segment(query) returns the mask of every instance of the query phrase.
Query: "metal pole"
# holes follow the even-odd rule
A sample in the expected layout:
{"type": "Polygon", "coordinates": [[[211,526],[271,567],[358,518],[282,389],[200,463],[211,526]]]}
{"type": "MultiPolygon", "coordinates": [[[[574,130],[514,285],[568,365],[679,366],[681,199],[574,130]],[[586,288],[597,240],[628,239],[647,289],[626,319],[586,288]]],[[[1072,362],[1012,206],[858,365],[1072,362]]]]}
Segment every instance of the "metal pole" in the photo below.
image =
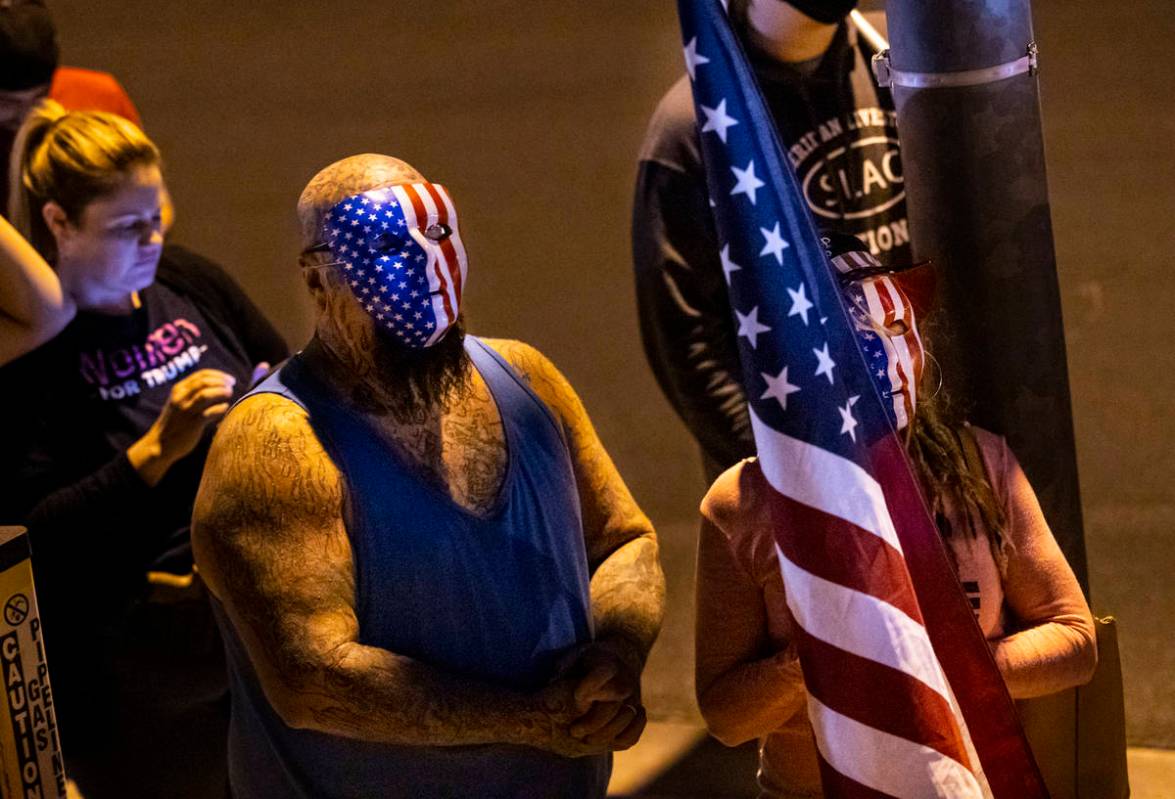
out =
{"type": "Polygon", "coordinates": [[[887,13],[891,52],[878,63],[879,79],[891,81],[897,109],[914,257],[936,261],[941,305],[931,331],[933,349],[943,368],[946,386],[976,424],[1006,435],[1037,493],[1050,526],[1087,594],[1088,583],[1066,359],[1047,187],[1030,1],[1024,0],[888,0],[887,13]]]}

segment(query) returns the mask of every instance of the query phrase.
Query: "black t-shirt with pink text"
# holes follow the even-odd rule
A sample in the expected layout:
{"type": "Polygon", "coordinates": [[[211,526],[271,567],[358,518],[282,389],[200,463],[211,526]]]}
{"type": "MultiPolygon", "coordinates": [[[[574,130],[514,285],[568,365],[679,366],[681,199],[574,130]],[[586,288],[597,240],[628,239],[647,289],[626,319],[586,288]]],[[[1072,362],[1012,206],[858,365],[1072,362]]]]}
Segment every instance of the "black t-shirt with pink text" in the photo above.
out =
{"type": "Polygon", "coordinates": [[[256,362],[277,363],[288,354],[283,340],[232,280],[217,265],[179,247],[166,247],[155,283],[141,293],[142,307],[123,317],[83,312],[55,339],[0,370],[0,424],[5,442],[0,472],[0,522],[19,522],[30,526],[37,579],[55,583],[68,579],[72,591],[95,579],[103,582],[105,599],[129,599],[142,589],[145,571],[155,569],[183,573],[192,567],[188,527],[212,427],[194,452],[174,466],[154,489],[146,486],[125,458],[126,448],[145,433],[161,412],[175,383],[205,367],[225,371],[237,378],[237,393],[244,393],[256,362]]]}

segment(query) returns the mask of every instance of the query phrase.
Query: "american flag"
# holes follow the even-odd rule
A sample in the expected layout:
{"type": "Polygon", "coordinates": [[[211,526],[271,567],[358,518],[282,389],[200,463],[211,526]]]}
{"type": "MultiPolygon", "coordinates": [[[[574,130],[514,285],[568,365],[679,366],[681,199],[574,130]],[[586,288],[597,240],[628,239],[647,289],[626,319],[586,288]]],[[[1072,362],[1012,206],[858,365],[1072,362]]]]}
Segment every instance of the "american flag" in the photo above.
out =
{"type": "Polygon", "coordinates": [[[418,348],[430,346],[440,339],[457,318],[467,270],[466,253],[459,234],[455,209],[447,190],[439,184],[417,183],[378,188],[339,201],[324,218],[324,238],[336,260],[343,266],[353,293],[371,316],[405,345],[418,348]]]}
{"type": "Polygon", "coordinates": [[[720,0],[679,0],[686,66],[692,83],[707,181],[737,333],[750,414],[762,472],[776,492],[772,500],[773,526],[790,609],[800,629],[797,645],[810,698],[808,709],[818,746],[824,792],[829,797],[989,797],[1019,799],[1047,796],[1006,690],[954,574],[858,344],[838,286],[754,78],[720,0]]]}

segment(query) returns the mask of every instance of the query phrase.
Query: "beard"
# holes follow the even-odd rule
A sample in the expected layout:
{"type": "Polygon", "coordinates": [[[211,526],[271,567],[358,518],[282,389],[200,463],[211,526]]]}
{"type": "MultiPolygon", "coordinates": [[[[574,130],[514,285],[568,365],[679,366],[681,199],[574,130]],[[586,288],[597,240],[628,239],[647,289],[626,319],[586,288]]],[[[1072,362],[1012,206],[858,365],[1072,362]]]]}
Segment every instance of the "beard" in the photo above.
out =
{"type": "Polygon", "coordinates": [[[390,337],[376,331],[371,344],[370,356],[381,389],[377,393],[365,381],[352,386],[351,399],[357,408],[365,413],[386,414],[401,423],[423,422],[434,413],[446,411],[453,400],[463,392],[469,383],[471,363],[464,349],[465,332],[463,318],[459,317],[451,329],[433,346],[419,349],[406,347],[390,337]]]}

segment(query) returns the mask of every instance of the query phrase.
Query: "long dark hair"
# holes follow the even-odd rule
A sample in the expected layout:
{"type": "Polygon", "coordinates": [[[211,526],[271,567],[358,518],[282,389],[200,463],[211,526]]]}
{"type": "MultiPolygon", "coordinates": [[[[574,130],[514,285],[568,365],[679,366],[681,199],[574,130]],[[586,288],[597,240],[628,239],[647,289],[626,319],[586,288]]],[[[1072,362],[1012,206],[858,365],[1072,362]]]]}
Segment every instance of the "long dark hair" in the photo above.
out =
{"type": "Polygon", "coordinates": [[[927,500],[941,535],[948,539],[957,535],[977,536],[980,526],[987,531],[997,564],[1002,572],[1005,562],[1007,517],[986,475],[977,475],[969,467],[959,436],[971,434],[961,429],[962,423],[948,399],[940,392],[925,398],[919,396],[913,421],[907,440],[907,453],[925,492],[927,500]],[[954,507],[965,520],[965,530],[956,530],[947,513],[948,507],[954,507]]]}

